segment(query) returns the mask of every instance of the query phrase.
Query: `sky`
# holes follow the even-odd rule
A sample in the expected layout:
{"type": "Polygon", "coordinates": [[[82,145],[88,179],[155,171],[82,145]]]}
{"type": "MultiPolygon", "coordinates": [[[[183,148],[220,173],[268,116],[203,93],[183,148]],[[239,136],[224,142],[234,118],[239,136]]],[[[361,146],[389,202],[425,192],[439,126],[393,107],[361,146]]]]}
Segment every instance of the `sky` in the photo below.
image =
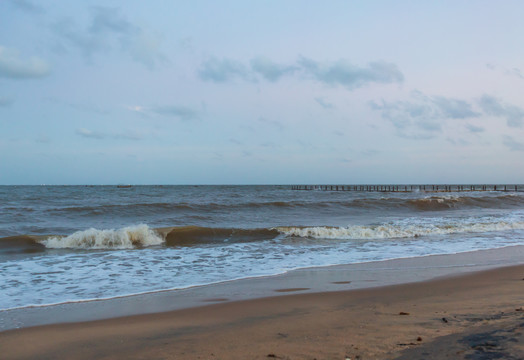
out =
{"type": "Polygon", "coordinates": [[[281,1],[110,1],[0,0],[0,184],[245,184],[524,183],[524,2],[520,1],[281,1]]]}

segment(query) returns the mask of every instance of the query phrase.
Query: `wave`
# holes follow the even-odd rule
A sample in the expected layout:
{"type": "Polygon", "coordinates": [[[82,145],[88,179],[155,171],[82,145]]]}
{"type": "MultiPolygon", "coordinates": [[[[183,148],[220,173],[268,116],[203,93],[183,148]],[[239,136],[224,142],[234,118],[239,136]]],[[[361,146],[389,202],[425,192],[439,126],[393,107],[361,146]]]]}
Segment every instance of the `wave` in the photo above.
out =
{"type": "Polygon", "coordinates": [[[412,198],[408,197],[371,197],[351,199],[344,198],[338,199],[329,199],[276,201],[226,202],[201,202],[197,203],[185,202],[162,202],[127,204],[109,204],[93,206],[63,207],[49,210],[51,213],[62,216],[70,214],[80,214],[86,216],[106,216],[115,214],[129,216],[140,214],[163,214],[176,212],[210,214],[215,211],[234,211],[285,210],[296,210],[335,209],[339,210],[360,209],[367,210],[371,209],[392,210],[400,209],[422,211],[433,211],[455,209],[482,208],[492,208],[497,209],[522,207],[524,203],[524,197],[520,194],[496,194],[476,195],[457,193],[451,194],[412,198]]]}
{"type": "Polygon", "coordinates": [[[0,238],[0,253],[28,253],[42,251],[46,249],[81,249],[85,250],[112,249],[116,250],[142,248],[163,244],[171,247],[188,246],[217,243],[250,242],[272,239],[280,235],[280,232],[275,229],[249,229],[227,228],[213,228],[193,226],[188,226],[151,229],[146,225],[142,224],[118,229],[101,230],[93,228],[76,232],[67,236],[43,236],[35,237],[26,235],[0,238]]]}
{"type": "Polygon", "coordinates": [[[180,227],[170,228],[163,231],[166,233],[165,237],[166,245],[171,246],[187,246],[207,243],[250,242],[274,239],[281,234],[278,230],[269,228],[255,229],[220,228],[212,228],[193,226],[180,227]]]}
{"type": "Polygon", "coordinates": [[[76,232],[68,236],[62,237],[50,237],[40,242],[48,248],[61,249],[65,248],[84,249],[130,249],[162,244],[164,241],[159,234],[147,226],[143,225],[132,226],[116,230],[100,230],[92,228],[87,230],[76,232]]]}
{"type": "Polygon", "coordinates": [[[522,196],[518,195],[486,196],[473,196],[445,195],[443,196],[433,196],[417,199],[412,199],[407,201],[408,205],[418,210],[446,210],[452,208],[502,208],[522,206],[524,204],[524,200],[522,196]]]}
{"type": "MultiPolygon", "coordinates": [[[[264,208],[264,207],[275,208],[284,208],[307,207],[318,203],[310,202],[293,201],[289,202],[283,201],[267,201],[264,202],[228,203],[218,203],[214,202],[200,203],[191,203],[187,202],[173,203],[160,202],[152,203],[122,204],[109,204],[93,206],[72,206],[57,208],[50,210],[59,214],[68,213],[78,213],[96,215],[101,215],[118,212],[135,212],[145,213],[161,211],[203,211],[233,209],[264,208]]],[[[329,206],[329,203],[319,203],[319,206],[329,206]]],[[[10,210],[22,210],[24,209],[10,208],[10,210]]]]}
{"type": "Polygon", "coordinates": [[[36,253],[45,251],[45,245],[39,243],[37,237],[25,235],[20,236],[15,236],[0,238],[0,254],[8,254],[25,253],[27,254],[32,253],[36,253]]]}
{"type": "Polygon", "coordinates": [[[481,233],[498,231],[517,230],[524,230],[524,221],[478,221],[473,222],[446,222],[439,224],[424,223],[416,224],[396,223],[366,226],[357,225],[345,227],[282,227],[276,228],[288,237],[323,239],[355,240],[370,239],[416,238],[416,237],[436,235],[445,235],[461,233],[481,233]]]}
{"type": "Polygon", "coordinates": [[[470,218],[459,220],[447,218],[409,218],[395,222],[372,225],[352,225],[343,227],[327,226],[284,226],[269,228],[244,229],[240,228],[219,228],[192,226],[187,226],[152,229],[143,224],[119,229],[101,230],[93,228],[76,232],[68,236],[51,236],[47,237],[19,236],[4,238],[0,238],[0,253],[27,253],[45,251],[46,248],[53,249],[130,249],[161,245],[172,247],[183,247],[208,244],[225,244],[255,242],[287,238],[349,240],[411,238],[425,236],[444,235],[464,233],[481,233],[514,230],[524,230],[524,220],[522,215],[516,215],[504,218],[483,217],[479,218],[470,218]]]}
{"type": "Polygon", "coordinates": [[[127,204],[108,204],[92,206],[72,206],[56,208],[50,210],[51,212],[59,214],[76,213],[91,215],[102,215],[126,212],[134,212],[147,213],[160,211],[179,210],[188,210],[192,209],[194,205],[187,203],[168,203],[160,202],[158,203],[149,203],[127,204]]]}

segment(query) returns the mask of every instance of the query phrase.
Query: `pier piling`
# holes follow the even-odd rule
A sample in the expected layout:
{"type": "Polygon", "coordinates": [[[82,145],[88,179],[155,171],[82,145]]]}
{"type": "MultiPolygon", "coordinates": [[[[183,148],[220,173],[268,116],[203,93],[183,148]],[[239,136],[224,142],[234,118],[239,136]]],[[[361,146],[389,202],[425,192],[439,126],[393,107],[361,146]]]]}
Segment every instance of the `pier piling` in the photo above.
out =
{"type": "Polygon", "coordinates": [[[315,190],[324,191],[341,191],[364,192],[465,192],[463,191],[476,192],[480,191],[484,192],[488,191],[505,192],[520,192],[524,191],[524,184],[513,185],[503,184],[499,184],[455,185],[441,185],[435,184],[431,185],[411,184],[401,185],[395,184],[367,185],[362,184],[358,185],[292,185],[290,190],[296,190],[311,191],[315,190]]]}

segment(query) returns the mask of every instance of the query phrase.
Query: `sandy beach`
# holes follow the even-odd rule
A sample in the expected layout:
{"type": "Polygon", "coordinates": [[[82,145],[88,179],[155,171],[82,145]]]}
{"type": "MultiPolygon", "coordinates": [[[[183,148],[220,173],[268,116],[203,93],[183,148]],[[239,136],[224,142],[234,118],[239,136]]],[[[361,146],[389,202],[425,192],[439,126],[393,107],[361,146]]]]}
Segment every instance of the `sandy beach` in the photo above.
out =
{"type": "MultiPolygon", "coordinates": [[[[435,279],[394,285],[349,290],[302,293],[307,290],[300,281],[286,281],[287,287],[281,287],[270,279],[264,281],[274,285],[273,292],[276,296],[246,300],[225,302],[226,298],[206,298],[208,305],[166,312],[130,316],[86,322],[56,324],[5,331],[0,333],[0,346],[3,359],[286,359],[420,359],[424,358],[489,359],[493,358],[516,359],[524,358],[523,336],[524,314],[524,265],[500,267],[501,251],[490,252],[492,258],[498,258],[498,267],[487,270],[475,267],[464,272],[465,267],[450,267],[453,271],[435,279]]],[[[408,267],[401,271],[395,270],[401,280],[404,275],[418,271],[408,267]]],[[[332,285],[347,287],[352,283],[340,277],[332,285]]],[[[425,263],[441,262],[443,258],[430,257],[417,259],[425,263]]],[[[444,257],[448,260],[458,256],[462,262],[461,254],[444,257]]],[[[434,267],[433,275],[439,274],[434,267]]]]}
{"type": "Polygon", "coordinates": [[[0,327],[0,360],[390,360],[403,359],[524,360],[524,96],[524,60],[522,48],[524,1],[402,1],[122,1],[0,0],[0,327]]]}

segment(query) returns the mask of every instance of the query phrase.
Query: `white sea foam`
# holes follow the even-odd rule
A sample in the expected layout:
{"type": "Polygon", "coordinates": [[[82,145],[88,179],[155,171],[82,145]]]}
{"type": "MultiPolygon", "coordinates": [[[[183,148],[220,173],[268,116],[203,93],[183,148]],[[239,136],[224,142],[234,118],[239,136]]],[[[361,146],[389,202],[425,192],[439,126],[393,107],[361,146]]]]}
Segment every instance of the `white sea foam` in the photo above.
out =
{"type": "Polygon", "coordinates": [[[76,232],[66,237],[51,237],[41,242],[48,248],[67,248],[90,249],[131,249],[137,247],[144,247],[162,244],[165,240],[146,225],[142,224],[140,225],[132,226],[119,229],[98,230],[93,228],[86,230],[76,232]]]}
{"type": "Polygon", "coordinates": [[[465,221],[442,221],[415,223],[409,223],[409,221],[368,226],[356,225],[345,227],[278,227],[277,230],[287,236],[292,236],[308,238],[327,239],[379,239],[402,238],[412,238],[421,236],[442,235],[462,233],[481,233],[497,231],[516,230],[520,230],[524,229],[524,221],[497,221],[485,219],[482,221],[475,222],[465,221]]]}

